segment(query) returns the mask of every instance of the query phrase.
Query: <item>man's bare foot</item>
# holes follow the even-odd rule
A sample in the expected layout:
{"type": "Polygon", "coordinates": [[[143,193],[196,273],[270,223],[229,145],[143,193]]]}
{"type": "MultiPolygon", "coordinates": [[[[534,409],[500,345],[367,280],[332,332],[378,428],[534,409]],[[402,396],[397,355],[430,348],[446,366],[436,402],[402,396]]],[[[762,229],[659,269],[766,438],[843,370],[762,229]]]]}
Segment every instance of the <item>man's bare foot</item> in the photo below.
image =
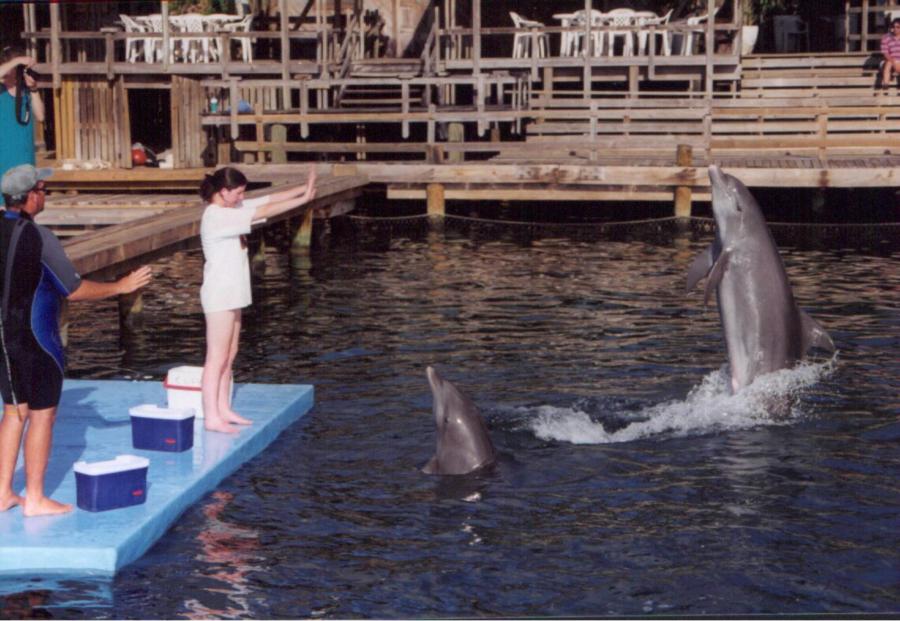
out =
{"type": "Polygon", "coordinates": [[[18,495],[12,494],[4,496],[0,496],[0,513],[8,510],[23,503],[24,499],[18,495]]]}
{"type": "Polygon", "coordinates": [[[205,417],[204,422],[204,429],[209,431],[232,434],[236,434],[239,430],[233,427],[229,422],[219,419],[210,419],[209,417],[205,417]]]}
{"type": "Polygon", "coordinates": [[[23,513],[25,517],[62,514],[72,511],[73,505],[58,502],[47,497],[42,497],[33,501],[26,496],[23,503],[23,513]]]}
{"type": "Polygon", "coordinates": [[[239,425],[252,425],[253,421],[242,416],[231,410],[229,410],[221,414],[222,417],[226,422],[239,425]]]}

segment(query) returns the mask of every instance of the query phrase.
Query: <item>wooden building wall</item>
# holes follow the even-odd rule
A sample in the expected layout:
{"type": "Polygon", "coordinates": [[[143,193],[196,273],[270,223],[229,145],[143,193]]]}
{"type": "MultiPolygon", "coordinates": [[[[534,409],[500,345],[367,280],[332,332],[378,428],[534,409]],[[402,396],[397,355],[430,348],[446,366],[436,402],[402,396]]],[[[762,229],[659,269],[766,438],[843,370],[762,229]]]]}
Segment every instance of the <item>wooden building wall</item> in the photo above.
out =
{"type": "Polygon", "coordinates": [[[56,152],[58,160],[99,161],[122,167],[131,167],[130,124],[127,94],[121,79],[112,82],[96,78],[64,78],[59,89],[54,90],[53,101],[56,152]]]}

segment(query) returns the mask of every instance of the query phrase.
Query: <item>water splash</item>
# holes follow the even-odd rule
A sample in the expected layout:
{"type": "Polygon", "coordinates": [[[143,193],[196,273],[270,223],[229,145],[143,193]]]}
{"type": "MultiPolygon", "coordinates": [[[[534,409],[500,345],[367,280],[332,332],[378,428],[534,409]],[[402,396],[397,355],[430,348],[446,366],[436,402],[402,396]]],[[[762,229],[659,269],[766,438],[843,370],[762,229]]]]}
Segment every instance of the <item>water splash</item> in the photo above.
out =
{"type": "Polygon", "coordinates": [[[795,367],[762,376],[737,394],[731,394],[730,379],[725,367],[706,376],[699,385],[692,389],[684,400],[673,400],[645,408],[639,412],[598,412],[593,416],[577,406],[570,408],[544,406],[532,411],[528,426],[539,439],[569,442],[575,444],[600,444],[625,442],[658,436],[680,436],[699,435],[725,430],[746,429],[766,425],[785,425],[804,415],[796,400],[802,391],[830,374],[836,365],[837,355],[827,361],[818,363],[805,362],[795,367]],[[626,418],[633,421],[612,431],[596,418],[609,420],[626,418]]]}

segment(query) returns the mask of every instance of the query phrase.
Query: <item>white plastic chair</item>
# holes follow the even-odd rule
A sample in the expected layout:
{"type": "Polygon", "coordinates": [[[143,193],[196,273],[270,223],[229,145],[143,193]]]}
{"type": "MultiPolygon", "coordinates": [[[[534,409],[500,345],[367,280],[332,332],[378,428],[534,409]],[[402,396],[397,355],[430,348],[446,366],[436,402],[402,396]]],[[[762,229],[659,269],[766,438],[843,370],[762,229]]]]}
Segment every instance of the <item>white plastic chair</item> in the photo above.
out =
{"type": "MultiPolygon", "coordinates": [[[[548,42],[549,36],[545,33],[516,32],[514,35],[513,48],[513,58],[523,58],[536,56],[542,58],[547,57],[548,42]],[[536,51],[534,48],[536,43],[536,51]]],[[[545,27],[543,23],[537,21],[525,19],[516,13],[511,11],[510,16],[516,29],[539,28],[545,27]]]]}
{"type": "MultiPolygon", "coordinates": [[[[140,56],[144,56],[146,52],[145,39],[134,37],[126,37],[125,52],[126,61],[130,63],[135,63],[140,56]]],[[[140,24],[129,16],[121,13],[119,16],[126,33],[144,33],[148,31],[148,27],[140,24]]]]}
{"type": "Polygon", "coordinates": [[[629,27],[636,24],[636,18],[634,9],[623,8],[610,10],[606,15],[610,28],[608,32],[608,56],[613,56],[617,37],[623,38],[623,56],[634,56],[634,34],[632,30],[616,30],[617,27],[629,27]]]}
{"type": "Polygon", "coordinates": [[[600,56],[603,52],[607,34],[606,28],[610,23],[610,17],[598,10],[591,10],[591,33],[593,50],[591,55],[600,56]]]}
{"type": "Polygon", "coordinates": [[[661,38],[662,48],[663,55],[667,56],[671,55],[671,45],[668,31],[665,27],[667,26],[674,9],[670,9],[665,15],[660,17],[655,14],[642,12],[637,14],[637,19],[638,25],[642,28],[638,32],[638,55],[646,55],[651,26],[657,28],[652,32],[657,38],[661,38]]]}
{"type": "MultiPolygon", "coordinates": [[[[247,14],[241,20],[231,23],[223,24],[222,29],[233,33],[250,33],[253,19],[253,14],[247,14]]],[[[241,45],[242,56],[243,62],[247,63],[252,62],[252,44],[250,36],[241,36],[239,38],[241,45]]]]}
{"type": "MultiPolygon", "coordinates": [[[[580,38],[579,33],[571,31],[565,31],[561,33],[560,42],[560,56],[575,56],[579,46],[580,38]]],[[[560,20],[560,23],[563,28],[569,28],[577,25],[576,13],[564,14],[553,16],[560,20]]],[[[584,36],[581,32],[580,36],[584,36]]]]}
{"type": "MultiPolygon", "coordinates": [[[[180,47],[182,59],[186,62],[195,63],[199,61],[205,62],[209,62],[209,37],[195,38],[182,38],[178,39],[178,47],[180,47]]],[[[181,33],[201,33],[205,32],[204,23],[204,19],[201,15],[195,14],[185,14],[187,15],[171,16],[170,21],[177,31],[181,33]]]]}
{"type": "MultiPolygon", "coordinates": [[[[145,60],[149,63],[163,60],[162,38],[145,39],[144,48],[145,60]]],[[[146,25],[148,32],[158,33],[162,33],[162,18],[160,14],[156,14],[139,17],[140,21],[146,25]]],[[[171,50],[174,45],[174,41],[170,41],[170,57],[171,55],[171,50]]]]}
{"type": "MultiPolygon", "coordinates": [[[[681,55],[693,55],[693,50],[695,46],[695,37],[697,42],[704,36],[704,32],[694,31],[688,31],[683,33],[681,55]]],[[[688,26],[695,26],[702,25],[709,17],[709,13],[704,15],[687,18],[686,22],[688,26]]],[[[714,18],[720,7],[716,7],[711,16],[714,18]]]]}
{"type": "MultiPolygon", "coordinates": [[[[217,33],[225,30],[226,25],[238,22],[242,19],[242,16],[227,14],[212,14],[204,16],[204,30],[210,33],[209,48],[210,61],[220,61],[223,57],[223,51],[221,48],[221,40],[217,33]]],[[[234,6],[240,6],[239,2],[234,6]]]]}
{"type": "MultiPolygon", "coordinates": [[[[560,52],[561,56],[580,56],[584,50],[583,45],[585,34],[585,10],[580,10],[571,14],[566,18],[559,16],[563,26],[578,28],[577,30],[563,33],[560,52]]],[[[605,38],[605,32],[604,28],[607,23],[605,14],[597,10],[591,10],[591,34],[592,50],[588,51],[595,56],[601,55],[605,38]]]]}

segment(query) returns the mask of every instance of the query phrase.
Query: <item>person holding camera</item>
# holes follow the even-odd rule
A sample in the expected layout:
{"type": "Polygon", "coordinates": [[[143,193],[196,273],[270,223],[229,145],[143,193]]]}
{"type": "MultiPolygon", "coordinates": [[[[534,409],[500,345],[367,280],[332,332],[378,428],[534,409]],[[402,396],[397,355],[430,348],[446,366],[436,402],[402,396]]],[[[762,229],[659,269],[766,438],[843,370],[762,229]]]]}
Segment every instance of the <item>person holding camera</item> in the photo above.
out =
{"type": "MultiPolygon", "coordinates": [[[[23,164],[35,164],[34,124],[45,120],[45,107],[37,88],[37,75],[32,68],[37,63],[36,59],[25,55],[20,49],[8,47],[0,51],[0,137],[0,176],[13,167],[23,164]]],[[[0,207],[5,203],[0,195],[0,207]]]]}

